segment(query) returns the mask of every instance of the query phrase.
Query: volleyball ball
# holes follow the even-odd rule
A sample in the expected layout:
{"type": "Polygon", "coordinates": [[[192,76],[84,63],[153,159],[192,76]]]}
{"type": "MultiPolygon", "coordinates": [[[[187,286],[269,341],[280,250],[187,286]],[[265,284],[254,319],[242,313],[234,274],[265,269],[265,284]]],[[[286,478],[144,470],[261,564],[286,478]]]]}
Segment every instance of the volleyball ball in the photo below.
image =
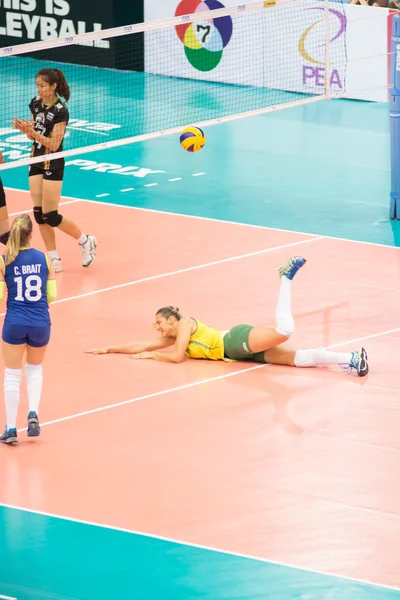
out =
{"type": "Polygon", "coordinates": [[[197,152],[202,149],[205,144],[206,138],[203,131],[197,127],[187,127],[181,132],[180,137],[180,142],[181,146],[185,151],[190,152],[197,152]]]}

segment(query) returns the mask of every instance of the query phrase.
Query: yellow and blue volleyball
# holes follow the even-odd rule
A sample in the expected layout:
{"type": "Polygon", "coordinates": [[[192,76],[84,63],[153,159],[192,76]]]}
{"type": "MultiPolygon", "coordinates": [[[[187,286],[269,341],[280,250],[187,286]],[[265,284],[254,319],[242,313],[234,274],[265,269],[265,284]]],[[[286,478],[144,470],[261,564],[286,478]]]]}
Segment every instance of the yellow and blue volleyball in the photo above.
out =
{"type": "Polygon", "coordinates": [[[205,144],[206,140],[204,133],[200,128],[196,127],[187,127],[181,132],[180,137],[180,143],[183,149],[188,152],[197,152],[202,149],[205,144]]]}

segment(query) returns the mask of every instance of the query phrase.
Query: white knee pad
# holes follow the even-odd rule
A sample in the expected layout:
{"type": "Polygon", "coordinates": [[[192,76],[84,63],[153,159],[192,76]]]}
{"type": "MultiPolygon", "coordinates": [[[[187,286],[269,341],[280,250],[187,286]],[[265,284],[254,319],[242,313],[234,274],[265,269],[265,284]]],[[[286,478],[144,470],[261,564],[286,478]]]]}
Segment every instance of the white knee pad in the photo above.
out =
{"type": "Polygon", "coordinates": [[[276,315],[276,331],[280,334],[289,337],[294,333],[294,318],[290,315],[276,315]]]}

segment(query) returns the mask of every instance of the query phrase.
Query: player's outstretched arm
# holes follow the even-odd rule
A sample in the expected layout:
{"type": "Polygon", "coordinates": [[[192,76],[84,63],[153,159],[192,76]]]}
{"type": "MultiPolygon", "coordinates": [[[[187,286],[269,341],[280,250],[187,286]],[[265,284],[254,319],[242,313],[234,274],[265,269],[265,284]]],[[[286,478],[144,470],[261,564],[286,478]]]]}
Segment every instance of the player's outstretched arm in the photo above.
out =
{"type": "MultiPolygon", "coordinates": [[[[185,355],[191,336],[192,323],[187,319],[182,319],[178,322],[177,329],[177,337],[173,341],[173,349],[167,352],[145,351],[140,352],[131,356],[134,359],[151,359],[165,362],[176,363],[181,363],[185,359],[185,355]]],[[[165,337],[160,339],[166,339],[165,337]]]]}
{"type": "Polygon", "coordinates": [[[172,346],[175,342],[175,338],[160,337],[150,342],[135,342],[124,345],[117,346],[110,346],[92,349],[85,351],[87,353],[96,355],[113,353],[130,354],[136,354],[144,352],[163,349],[172,346]]]}

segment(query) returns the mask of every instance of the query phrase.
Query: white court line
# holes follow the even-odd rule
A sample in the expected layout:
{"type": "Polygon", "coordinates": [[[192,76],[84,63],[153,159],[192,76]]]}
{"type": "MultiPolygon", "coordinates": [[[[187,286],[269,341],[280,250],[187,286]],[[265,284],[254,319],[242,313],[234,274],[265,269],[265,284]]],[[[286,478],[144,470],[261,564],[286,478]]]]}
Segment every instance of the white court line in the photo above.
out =
{"type": "Polygon", "coordinates": [[[381,444],[377,444],[356,439],[346,438],[339,436],[331,435],[315,431],[309,432],[313,437],[317,437],[347,444],[380,450],[387,452],[398,454],[400,453],[400,449],[395,447],[386,446],[381,444]]]}
{"type": "MultiPolygon", "coordinates": [[[[166,273],[156,275],[120,284],[74,296],[57,300],[52,304],[60,304],[72,300],[79,299],[105,292],[123,288],[134,285],[175,275],[230,262],[267,253],[285,248],[313,242],[323,238],[323,236],[315,236],[304,240],[249,253],[227,258],[166,273]]],[[[52,424],[77,417],[122,405],[132,403],[158,395],[169,393],[186,387],[182,387],[163,391],[137,398],[132,399],[97,409],[80,413],[45,423],[42,425],[52,424]]],[[[400,328],[397,328],[381,332],[364,336],[332,345],[328,347],[332,349],[338,347],[398,332],[400,328]]],[[[211,381],[212,380],[204,380],[188,385],[190,387],[211,381]]],[[[244,372],[243,370],[229,375],[230,376],[244,372]]],[[[27,428],[19,430],[24,432],[27,428]]],[[[77,198],[71,201],[79,201],[77,198]]],[[[4,312],[0,316],[4,316],[4,312]]],[[[95,201],[88,201],[95,203],[95,201]]]]}
{"type": "MultiPolygon", "coordinates": [[[[279,247],[268,249],[245,255],[230,258],[185,269],[115,286],[60,300],[54,303],[63,302],[139,283],[205,267],[246,257],[324,238],[347,242],[364,244],[398,249],[389,245],[321,235],[317,236],[313,233],[308,233],[235,222],[205,217],[173,213],[165,211],[124,206],[119,204],[107,203],[100,203],[93,200],[71,198],[72,202],[65,202],[61,204],[67,204],[80,201],[136,210],[186,218],[190,218],[260,229],[315,236],[314,238],[279,247]]],[[[400,592],[400,588],[380,584],[366,580],[349,577],[301,567],[294,565],[245,554],[232,552],[206,546],[132,530],[124,529],[105,525],[98,523],[80,520],[6,504],[0,504],[8,508],[73,522],[124,532],[160,540],[228,555],[255,560],[260,562],[282,566],[305,572],[320,574],[338,579],[363,583],[384,589],[390,589],[400,592]]],[[[41,426],[53,424],[82,416],[151,398],[157,396],[211,382],[266,367],[267,365],[262,364],[231,373],[166,390],[114,404],[42,423],[41,426]]],[[[393,333],[400,332],[399,328],[378,333],[335,344],[327,348],[333,348],[393,333]]],[[[27,429],[20,429],[21,433],[27,429]]]]}
{"type": "MultiPolygon", "coordinates": [[[[260,229],[267,231],[275,231],[285,233],[290,233],[305,236],[317,236],[322,239],[329,239],[341,242],[345,242],[357,244],[369,245],[386,248],[391,248],[400,252],[400,248],[391,245],[339,237],[319,234],[312,232],[296,231],[292,230],[240,222],[188,214],[179,213],[126,205],[109,202],[101,202],[84,198],[76,198],[62,195],[62,197],[81,202],[91,203],[103,206],[107,206],[157,214],[178,217],[184,219],[193,219],[230,225],[260,229]]],[[[7,189],[16,191],[30,193],[25,190],[3,186],[7,189]]],[[[175,178],[168,181],[175,181],[180,180],[183,178],[175,178]]]]}
{"type": "Polygon", "coordinates": [[[392,511],[381,511],[377,509],[362,506],[358,506],[347,503],[329,499],[322,496],[314,495],[313,494],[313,498],[317,499],[336,507],[344,508],[349,510],[353,510],[375,515],[385,515],[397,520],[400,519],[400,514],[392,511]]]}
{"type": "MultiPolygon", "coordinates": [[[[83,199],[78,199],[83,202],[112,206],[113,207],[122,208],[139,211],[182,218],[183,219],[192,219],[211,222],[265,230],[267,232],[272,231],[295,234],[303,236],[317,236],[322,239],[335,240],[335,241],[374,246],[393,249],[399,251],[400,248],[391,245],[339,237],[321,234],[317,234],[313,232],[296,231],[292,230],[246,223],[208,217],[159,210],[119,204],[118,203],[104,202],[99,202],[95,200],[83,199]]],[[[175,178],[168,181],[175,181],[182,178],[175,178]]]]}
{"type": "Polygon", "coordinates": [[[326,349],[331,349],[343,346],[345,345],[358,343],[366,340],[375,338],[387,335],[390,335],[394,333],[400,332],[400,327],[380,332],[352,339],[345,342],[337,343],[327,347],[326,349]]]}
{"type": "MultiPolygon", "coordinates": [[[[96,290],[82,294],[61,299],[54,302],[51,304],[60,304],[72,300],[79,299],[105,292],[123,288],[142,283],[204,268],[259,255],[286,248],[317,241],[324,238],[326,236],[315,236],[304,240],[279,246],[269,248],[254,252],[227,258],[177,270],[140,279],[96,290]]],[[[343,342],[337,343],[327,347],[327,349],[331,349],[391,334],[396,333],[400,331],[400,327],[356,338],[343,342]]],[[[68,203],[80,202],[80,199],[72,198],[68,203]]],[[[128,403],[137,401],[137,399],[132,399],[123,403],[128,403]]],[[[98,204],[97,202],[88,200],[87,202],[98,204]]],[[[167,393],[172,390],[166,390],[162,393],[167,393]]],[[[116,206],[126,208],[121,205],[114,205],[116,206]]],[[[0,317],[6,314],[1,312],[0,317]]],[[[180,216],[186,217],[189,215],[181,215],[180,216]]],[[[149,211],[152,212],[162,212],[160,211],[149,211]]],[[[197,385],[203,382],[196,382],[197,385]]],[[[170,215],[172,213],[162,213],[170,215]]],[[[312,234],[302,234],[305,235],[314,235],[312,234]]],[[[136,207],[127,207],[131,209],[136,207]]],[[[66,417],[69,419],[74,417],[66,417]]],[[[269,228],[260,227],[264,229],[269,228]]],[[[209,220],[216,221],[214,219],[209,220]]]]}
{"type": "MultiPolygon", "coordinates": [[[[52,306],[58,304],[91,296],[106,292],[124,288],[143,283],[171,276],[189,272],[209,267],[239,260],[264,254],[278,250],[313,242],[319,240],[319,237],[315,237],[284,245],[272,247],[249,253],[226,258],[198,265],[192,266],[169,272],[155,275],[136,280],[131,281],[95,290],[74,296],[64,298],[57,300],[52,303],[52,306]]],[[[5,313],[0,313],[0,317],[5,315],[5,313]]]]}
{"type": "MultiPolygon", "coordinates": [[[[290,233],[298,233],[302,235],[313,236],[304,240],[249,253],[206,263],[144,278],[120,284],[74,296],[56,300],[52,305],[86,297],[105,292],[171,276],[237,260],[267,253],[274,251],[320,240],[326,238],[352,242],[354,240],[343,240],[340,238],[332,238],[328,236],[309,234],[284,230],[278,230],[274,228],[273,231],[280,231],[290,233]]],[[[216,222],[221,222],[217,219],[201,217],[193,217],[189,215],[176,215],[172,213],[161,211],[154,211],[150,209],[144,209],[109,203],[101,203],[94,201],[62,196],[70,199],[60,204],[70,204],[78,202],[87,202],[97,204],[104,206],[115,206],[119,208],[128,208],[148,212],[152,212],[187,218],[194,218],[216,222]]],[[[357,338],[341,343],[330,346],[328,348],[333,348],[345,345],[399,332],[400,328],[395,328],[386,331],[357,338]]],[[[229,224],[247,226],[264,229],[272,229],[266,227],[255,225],[249,225],[241,223],[235,223],[228,221],[220,221],[229,224]]],[[[354,242],[355,243],[363,243],[382,246],[387,248],[400,249],[394,247],[366,242],[354,242]]],[[[27,191],[14,188],[7,188],[16,191],[27,191]]],[[[5,316],[3,312],[0,316],[5,316]]],[[[10,213],[13,214],[21,214],[19,213],[10,213]]]]}
{"type": "MultiPolygon", "coordinates": [[[[32,208],[12,213],[9,213],[9,217],[19,215],[23,213],[29,213],[33,212],[33,206],[32,208]]],[[[81,200],[77,199],[72,199],[64,202],[60,202],[59,206],[71,204],[81,202],[81,200]]],[[[0,598],[1,600],[1,595],[0,598]]]]}
{"type": "MultiPolygon", "coordinates": [[[[230,262],[271,252],[276,250],[313,242],[324,238],[324,236],[315,236],[304,240],[249,253],[206,263],[144,278],[96,290],[82,294],[61,299],[54,302],[51,304],[58,304],[73,300],[79,299],[105,292],[123,288],[179,274],[230,262]]],[[[328,349],[331,349],[391,334],[399,332],[400,328],[396,328],[386,331],[364,336],[329,346],[328,349]]],[[[152,395],[143,397],[122,402],[123,404],[130,403],[146,398],[152,397],[152,395]]],[[[75,198],[65,202],[65,204],[82,201],[75,198]]],[[[72,415],[61,420],[67,420],[75,417],[72,415]]],[[[176,390],[166,390],[160,393],[168,393],[176,390]]],[[[194,384],[197,385],[203,383],[203,380],[194,384]]],[[[81,416],[88,413],[80,413],[76,416],[81,416]]],[[[6,314],[1,312],[0,317],[6,314]]],[[[106,408],[111,408],[115,405],[111,405],[106,408]]],[[[52,421],[47,424],[53,423],[59,421],[52,421]]],[[[96,203],[96,201],[87,201],[89,202],[96,203]]],[[[169,215],[172,213],[164,213],[169,215]]],[[[115,406],[121,405],[117,403],[115,406]]],[[[25,429],[20,430],[25,432],[25,429]]],[[[115,205],[119,207],[122,205],[115,205]]]]}
{"type": "Polygon", "coordinates": [[[69,522],[115,531],[120,533],[124,533],[169,543],[211,552],[227,556],[246,559],[256,561],[260,563],[274,565],[284,567],[304,573],[310,573],[324,576],[338,580],[353,582],[388,590],[400,591],[400,587],[391,586],[378,583],[365,579],[360,579],[353,577],[327,572],[316,569],[304,567],[259,556],[226,550],[206,545],[194,543],[178,539],[115,526],[65,516],[3,503],[0,504],[5,508],[56,519],[69,522]]]}
{"type": "MultiPolygon", "coordinates": [[[[267,364],[258,364],[239,371],[217,376],[210,378],[193,382],[165,390],[162,390],[120,402],[84,411],[64,417],[41,423],[40,426],[47,426],[71,420],[76,418],[93,414],[107,410],[130,404],[171,393],[189,389],[204,384],[210,383],[235,376],[244,373],[267,367],[267,364]]],[[[27,428],[22,428],[17,430],[19,432],[23,432],[27,430],[27,428]]]]}
{"type": "Polygon", "coordinates": [[[0,595],[0,600],[18,600],[18,599],[13,597],[2,595],[0,595]]]}
{"type": "MultiPolygon", "coordinates": [[[[81,520],[7,504],[0,503],[0,505],[12,509],[58,519],[102,528],[140,536],[208,551],[231,556],[248,559],[268,564],[272,564],[303,572],[313,573],[337,579],[356,582],[396,591],[400,591],[400,588],[381,584],[365,579],[360,579],[310,568],[301,567],[295,564],[281,562],[257,556],[219,549],[215,547],[207,546],[139,531],[120,528],[99,523],[81,520]]],[[[63,422],[129,404],[175,392],[192,388],[199,385],[210,383],[245,373],[265,368],[269,364],[260,364],[241,370],[169,389],[149,394],[113,404],[93,409],[65,417],[42,423],[41,426],[45,426],[63,422]]],[[[400,330],[399,328],[394,330],[390,330],[341,343],[333,344],[327,348],[333,348],[353,342],[388,334],[400,330]]],[[[358,508],[347,504],[339,503],[342,508],[358,510],[358,508]]],[[[397,519],[399,514],[377,512],[397,519]]],[[[363,511],[377,513],[372,509],[359,508],[363,511]]],[[[24,432],[28,428],[18,429],[18,432],[24,432]]],[[[324,502],[329,500],[322,498],[324,502]]]]}
{"type": "MultiPolygon", "coordinates": [[[[375,586],[384,589],[389,589],[400,592],[400,588],[381,584],[365,579],[358,579],[338,574],[330,573],[315,569],[300,567],[298,565],[276,561],[257,556],[219,549],[219,548],[196,544],[177,539],[164,537],[139,531],[120,528],[99,523],[81,520],[11,505],[1,503],[0,505],[13,509],[72,522],[93,526],[136,535],[209,551],[221,554],[254,560],[259,562],[281,566],[304,572],[313,573],[348,581],[352,581],[375,586]]],[[[185,390],[200,385],[213,382],[267,367],[267,364],[260,364],[241,370],[169,389],[142,396],[125,401],[93,409],[65,417],[42,423],[41,426],[45,426],[63,422],[129,404],[175,392],[185,390]]],[[[394,330],[390,330],[341,343],[333,344],[327,348],[333,348],[353,342],[388,334],[400,330],[399,328],[394,330]]],[[[399,515],[390,513],[380,513],[397,519],[399,515]]],[[[343,504],[339,504],[344,508],[358,508],[343,504]]],[[[19,432],[26,431],[26,427],[17,431],[19,432]]]]}
{"type": "MultiPolygon", "coordinates": [[[[100,412],[111,409],[159,396],[188,389],[204,384],[210,383],[259,369],[268,366],[268,364],[261,364],[238,371],[202,380],[196,381],[192,383],[148,394],[123,401],[92,409],[53,420],[41,423],[41,426],[51,425],[100,412]]],[[[345,341],[328,346],[326,349],[332,349],[345,346],[351,343],[354,343],[400,331],[400,327],[396,329],[389,330],[345,341]]],[[[26,426],[25,428],[18,429],[18,432],[23,432],[27,430],[26,426]]]]}

